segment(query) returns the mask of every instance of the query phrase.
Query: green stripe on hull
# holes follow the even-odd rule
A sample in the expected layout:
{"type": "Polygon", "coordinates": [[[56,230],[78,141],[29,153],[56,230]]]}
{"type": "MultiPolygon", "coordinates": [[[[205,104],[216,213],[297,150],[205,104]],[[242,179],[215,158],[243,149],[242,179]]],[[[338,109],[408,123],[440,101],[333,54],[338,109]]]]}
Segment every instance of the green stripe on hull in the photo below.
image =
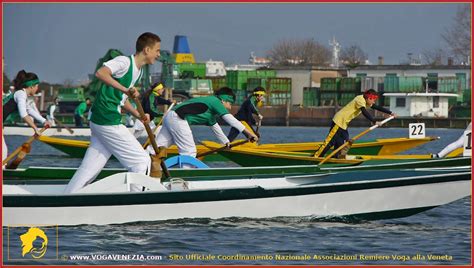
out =
{"type": "MultiPolygon", "coordinates": [[[[350,155],[378,155],[383,146],[381,145],[373,145],[375,146],[357,147],[358,148],[351,147],[348,153],[350,155]]],[[[314,154],[316,150],[315,148],[314,150],[310,150],[300,151],[303,152],[314,154]]],[[[333,151],[331,148],[327,153],[326,155],[328,155],[333,151]]]]}

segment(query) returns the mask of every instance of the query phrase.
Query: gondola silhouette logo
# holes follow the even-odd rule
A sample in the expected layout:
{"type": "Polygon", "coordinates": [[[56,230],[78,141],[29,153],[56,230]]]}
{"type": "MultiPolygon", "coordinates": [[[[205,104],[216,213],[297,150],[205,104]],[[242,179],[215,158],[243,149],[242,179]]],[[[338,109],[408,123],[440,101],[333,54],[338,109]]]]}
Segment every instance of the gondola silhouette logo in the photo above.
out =
{"type": "Polygon", "coordinates": [[[32,258],[37,259],[42,258],[46,253],[48,246],[48,237],[45,232],[41,229],[36,227],[30,227],[26,233],[20,235],[20,239],[22,243],[21,248],[22,246],[22,257],[25,257],[25,255],[30,255],[32,258]]]}

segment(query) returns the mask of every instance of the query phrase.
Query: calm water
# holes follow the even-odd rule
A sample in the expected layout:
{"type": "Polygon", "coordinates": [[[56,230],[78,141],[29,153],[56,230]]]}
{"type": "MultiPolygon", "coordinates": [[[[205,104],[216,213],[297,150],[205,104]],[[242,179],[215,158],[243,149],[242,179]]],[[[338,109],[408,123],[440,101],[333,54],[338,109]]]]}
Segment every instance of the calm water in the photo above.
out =
{"type": "MultiPolygon", "coordinates": [[[[233,218],[216,220],[204,219],[145,222],[118,225],[96,226],[91,225],[68,227],[58,227],[58,253],[60,260],[8,261],[8,253],[17,254],[21,251],[21,243],[11,237],[9,243],[7,233],[14,231],[4,228],[4,259],[7,264],[41,264],[64,265],[75,264],[90,265],[147,264],[160,265],[164,264],[183,265],[213,264],[242,265],[262,264],[273,265],[338,265],[361,264],[384,265],[390,264],[401,265],[425,264],[468,265],[471,261],[471,197],[406,218],[367,222],[324,222],[306,217],[261,219],[233,218]]],[[[263,127],[261,131],[262,143],[295,142],[321,140],[327,135],[328,128],[290,127],[263,127]]],[[[77,167],[81,160],[68,158],[65,154],[36,141],[28,158],[23,161],[22,166],[62,166],[77,167]]],[[[430,136],[439,136],[441,139],[412,150],[408,153],[419,154],[437,152],[462,134],[462,129],[427,129],[426,134],[430,136]]],[[[377,138],[408,137],[408,129],[390,129],[382,128],[371,132],[362,139],[368,140],[377,138]]],[[[194,127],[195,140],[216,140],[208,127],[194,127]]],[[[25,141],[27,137],[6,136],[10,152],[25,141]]],[[[364,130],[363,128],[350,128],[351,137],[364,130]]],[[[119,167],[120,163],[110,160],[107,167],[119,167]]],[[[229,163],[213,163],[212,166],[225,166],[229,163]]]]}

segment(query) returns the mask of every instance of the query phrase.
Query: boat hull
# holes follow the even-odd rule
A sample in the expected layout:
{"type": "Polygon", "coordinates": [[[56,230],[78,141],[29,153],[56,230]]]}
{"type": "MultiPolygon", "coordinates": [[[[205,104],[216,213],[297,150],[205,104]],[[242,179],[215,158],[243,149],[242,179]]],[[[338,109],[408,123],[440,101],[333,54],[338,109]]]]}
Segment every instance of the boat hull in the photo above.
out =
{"type": "Polygon", "coordinates": [[[9,194],[11,185],[5,188],[3,226],[22,225],[68,225],[91,224],[111,224],[141,221],[151,221],[190,218],[209,218],[213,219],[232,217],[264,218],[281,217],[311,217],[328,219],[386,219],[406,216],[449,203],[470,195],[471,189],[471,172],[466,169],[462,171],[425,170],[395,171],[382,173],[378,172],[345,172],[317,177],[299,178],[303,183],[284,187],[280,186],[282,178],[274,179],[276,183],[270,179],[260,181],[250,180],[233,182],[229,181],[221,188],[216,188],[213,182],[199,182],[195,189],[176,191],[160,192],[60,195],[54,194],[54,188],[50,184],[47,189],[53,192],[49,195],[9,194]]]}
{"type": "MultiPolygon", "coordinates": [[[[366,161],[359,165],[355,166],[326,165],[321,168],[314,165],[290,166],[245,167],[233,168],[235,167],[221,168],[195,169],[177,169],[173,168],[169,169],[172,177],[183,177],[189,179],[195,178],[200,179],[204,178],[217,177],[251,176],[264,175],[285,175],[308,174],[322,172],[331,172],[340,170],[349,171],[401,169],[439,167],[471,166],[471,158],[467,157],[459,157],[457,158],[435,159],[407,160],[385,161],[384,160],[366,161]]],[[[7,169],[3,171],[3,179],[11,183],[22,183],[26,181],[45,180],[49,181],[68,180],[73,176],[77,169],[73,168],[45,167],[31,167],[24,169],[19,169],[11,170],[7,169]]],[[[122,168],[105,168],[98,174],[97,179],[101,179],[114,174],[127,171],[122,168]]]]}
{"type": "MultiPolygon", "coordinates": [[[[90,136],[91,132],[89,127],[73,127],[69,128],[72,129],[73,133],[72,134],[64,128],[60,129],[56,128],[57,127],[52,127],[45,132],[46,135],[51,136],[69,136],[67,137],[75,136],[90,136]]],[[[30,136],[34,135],[34,132],[32,128],[28,126],[5,126],[3,130],[5,131],[3,132],[5,136],[12,135],[26,136],[30,136]]]]}

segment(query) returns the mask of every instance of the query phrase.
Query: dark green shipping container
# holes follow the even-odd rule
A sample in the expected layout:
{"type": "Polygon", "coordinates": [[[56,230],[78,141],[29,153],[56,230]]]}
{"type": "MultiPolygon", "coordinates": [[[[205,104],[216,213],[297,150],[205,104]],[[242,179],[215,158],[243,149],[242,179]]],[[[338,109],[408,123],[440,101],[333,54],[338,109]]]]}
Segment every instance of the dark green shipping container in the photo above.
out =
{"type": "Polygon", "coordinates": [[[350,102],[355,98],[357,94],[353,92],[349,93],[350,92],[341,92],[338,98],[338,103],[340,106],[344,106],[348,104],[350,102]]]}
{"type": "Polygon", "coordinates": [[[319,88],[311,87],[306,87],[304,88],[303,89],[303,106],[306,107],[312,107],[317,106],[319,105],[319,101],[318,94],[319,88]]]}
{"type": "Polygon", "coordinates": [[[59,88],[58,91],[58,99],[61,101],[84,101],[85,99],[84,93],[84,89],[80,87],[76,88],[59,88]]]}
{"type": "Polygon", "coordinates": [[[276,77],[276,71],[274,70],[255,70],[251,71],[235,70],[229,70],[231,71],[227,71],[226,82],[228,87],[233,88],[231,89],[237,90],[235,89],[247,90],[247,80],[250,78],[271,78],[276,77]]]}
{"type": "Polygon", "coordinates": [[[438,92],[443,93],[452,93],[457,94],[461,92],[462,90],[461,81],[456,77],[439,77],[438,80],[438,92]]]}
{"type": "Polygon", "coordinates": [[[234,104],[235,105],[240,105],[246,100],[247,96],[247,92],[246,90],[242,90],[238,89],[240,90],[235,90],[233,91],[236,96],[236,100],[234,104]]]}
{"type": "Polygon", "coordinates": [[[359,77],[354,77],[356,78],[350,77],[343,77],[345,78],[341,78],[340,81],[339,87],[340,91],[344,91],[359,92],[361,91],[361,78],[359,77]]]}
{"type": "Polygon", "coordinates": [[[339,88],[340,78],[336,78],[330,77],[332,78],[321,78],[321,90],[324,91],[337,91],[339,88]]]}
{"type": "Polygon", "coordinates": [[[425,90],[423,86],[423,78],[421,77],[399,77],[399,91],[402,92],[412,93],[413,92],[424,92],[425,90]]]}
{"type": "Polygon", "coordinates": [[[335,106],[337,102],[338,94],[337,92],[323,91],[322,89],[320,92],[320,101],[318,106],[335,106]]]}
{"type": "Polygon", "coordinates": [[[282,105],[286,105],[288,101],[291,102],[291,78],[249,78],[247,81],[247,90],[249,95],[256,87],[260,86],[265,88],[266,92],[265,101],[265,105],[274,106],[282,105]]]}
{"type": "Polygon", "coordinates": [[[227,86],[226,81],[226,77],[207,77],[206,79],[210,80],[212,84],[212,88],[214,92],[215,91],[223,87],[225,87],[227,86]]]}
{"type": "Polygon", "coordinates": [[[394,75],[388,75],[384,77],[384,91],[387,92],[399,92],[399,77],[398,77],[394,75]]]}
{"type": "Polygon", "coordinates": [[[206,64],[204,63],[178,63],[176,64],[179,76],[181,77],[185,75],[187,76],[184,78],[204,78],[206,75],[206,64]],[[185,74],[192,74],[191,77],[190,76],[185,74]]]}

